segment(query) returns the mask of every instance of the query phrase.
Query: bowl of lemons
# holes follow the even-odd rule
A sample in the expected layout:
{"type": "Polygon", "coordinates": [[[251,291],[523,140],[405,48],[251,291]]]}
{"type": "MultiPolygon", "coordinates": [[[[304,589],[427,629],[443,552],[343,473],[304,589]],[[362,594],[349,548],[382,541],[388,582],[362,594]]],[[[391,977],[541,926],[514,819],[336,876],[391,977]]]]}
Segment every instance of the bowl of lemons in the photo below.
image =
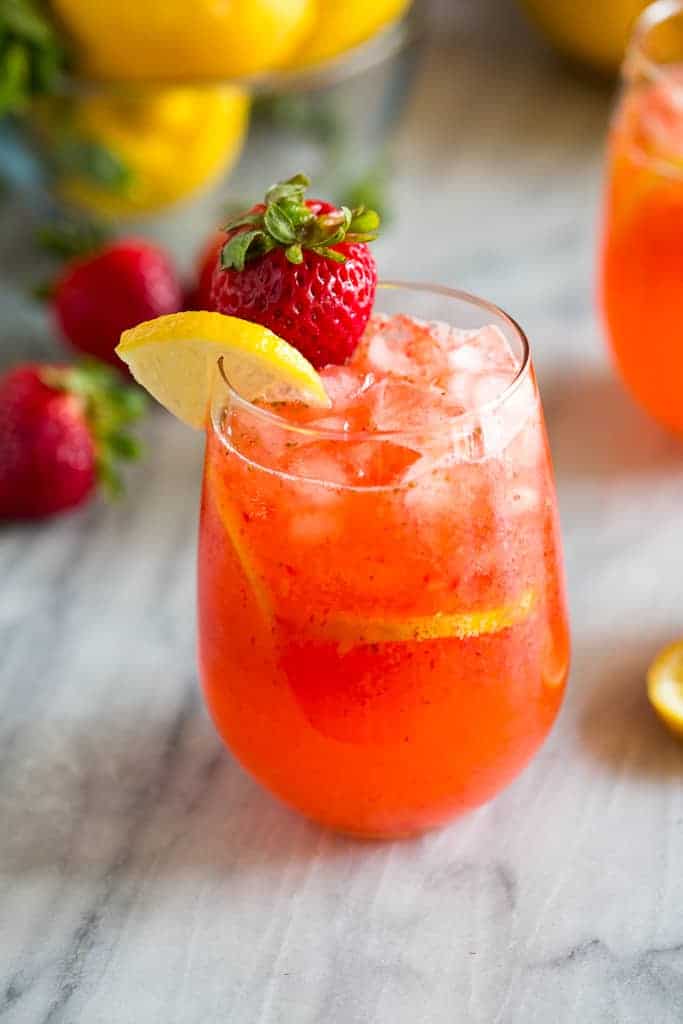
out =
{"type": "Polygon", "coordinates": [[[328,188],[330,169],[340,179],[337,191],[356,188],[371,178],[383,156],[383,143],[407,92],[416,22],[409,17],[410,0],[243,0],[147,0],[143,4],[123,5],[117,0],[5,0],[0,11],[0,112],[5,140],[0,146],[0,158],[10,150],[9,136],[33,159],[35,174],[26,173],[26,162],[15,163],[14,185],[30,193],[32,209],[38,180],[48,204],[154,235],[173,245],[173,232],[182,233],[186,248],[188,229],[199,237],[219,221],[222,208],[239,202],[242,186],[251,195],[255,177],[311,162],[328,188]],[[366,166],[342,158],[342,152],[365,155],[366,166]]]}

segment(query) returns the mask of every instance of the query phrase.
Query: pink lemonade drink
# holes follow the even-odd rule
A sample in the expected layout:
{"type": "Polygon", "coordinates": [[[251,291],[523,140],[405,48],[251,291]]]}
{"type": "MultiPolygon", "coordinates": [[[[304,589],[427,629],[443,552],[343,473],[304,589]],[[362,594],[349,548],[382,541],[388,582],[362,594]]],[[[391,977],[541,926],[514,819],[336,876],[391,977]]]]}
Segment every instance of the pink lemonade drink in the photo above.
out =
{"type": "Polygon", "coordinates": [[[609,341],[618,370],[629,392],[648,413],[677,434],[683,434],[683,403],[680,396],[683,377],[683,321],[681,317],[681,282],[683,278],[683,2],[662,0],[647,7],[636,25],[623,70],[624,83],[609,139],[600,268],[600,294],[609,341]]]}
{"type": "Polygon", "coordinates": [[[378,291],[374,315],[349,362],[320,370],[332,407],[323,411],[298,404],[252,405],[221,382],[215,391],[206,455],[199,552],[199,640],[201,675],[208,704],[222,737],[247,770],[290,806],[328,826],[367,837],[416,834],[491,798],[521,770],[546,737],[561,703],[568,666],[568,634],[554,486],[540,403],[526,340],[517,326],[497,308],[461,293],[415,286],[383,286],[378,291]]]}

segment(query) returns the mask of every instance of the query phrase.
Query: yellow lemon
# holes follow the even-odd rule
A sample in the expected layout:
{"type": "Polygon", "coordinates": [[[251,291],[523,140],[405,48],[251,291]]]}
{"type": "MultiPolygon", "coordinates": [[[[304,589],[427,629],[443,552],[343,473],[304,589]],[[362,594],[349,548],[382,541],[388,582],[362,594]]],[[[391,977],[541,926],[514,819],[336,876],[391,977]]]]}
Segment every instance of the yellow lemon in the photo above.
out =
{"type": "Polygon", "coordinates": [[[205,426],[210,395],[218,362],[222,357],[225,374],[238,394],[250,401],[298,401],[325,408],[331,404],[321,379],[311,364],[293,347],[265,327],[252,322],[214,312],[195,311],[166,315],[143,323],[123,333],[116,352],[129,367],[135,379],[171,412],[188,425],[198,428],[205,426]]]}
{"type": "Polygon", "coordinates": [[[650,667],[647,677],[647,688],[649,700],[664,723],[676,734],[683,737],[683,641],[678,641],[668,646],[659,654],[650,667]]]}
{"type": "Polygon", "coordinates": [[[589,3],[572,0],[523,0],[523,4],[554,45],[563,52],[602,71],[612,72],[617,69],[623,56],[634,21],[650,0],[593,0],[589,3]]]}
{"type": "Polygon", "coordinates": [[[345,0],[317,0],[318,17],[312,34],[290,63],[290,67],[299,67],[322,62],[338,55],[368,39],[383,27],[396,20],[410,7],[412,0],[345,0]]]}
{"type": "Polygon", "coordinates": [[[467,639],[496,633],[525,621],[533,609],[536,602],[535,592],[527,590],[515,601],[495,608],[463,612],[438,612],[432,615],[400,618],[364,619],[358,616],[341,614],[333,616],[318,624],[321,636],[336,642],[345,650],[354,646],[412,641],[417,642],[448,638],[467,639]]]}
{"type": "MultiPolygon", "coordinates": [[[[138,381],[166,408],[188,425],[198,428],[205,426],[218,360],[223,359],[223,369],[235,390],[246,399],[295,400],[327,408],[330,402],[320,378],[311,364],[294,348],[267,329],[254,323],[214,312],[196,311],[167,315],[144,323],[123,333],[116,351],[138,381]]],[[[221,518],[261,611],[267,620],[271,614],[269,597],[241,536],[238,516],[217,475],[211,473],[208,486],[218,491],[216,498],[221,518]]]]}
{"type": "Polygon", "coordinates": [[[225,483],[215,462],[209,460],[207,471],[207,490],[211,494],[223,526],[232,546],[236,558],[240,565],[246,581],[261,615],[268,624],[272,623],[273,613],[271,598],[262,575],[259,571],[250,550],[244,538],[244,523],[233,496],[229,493],[225,483]]]}
{"type": "Polygon", "coordinates": [[[72,39],[83,70],[92,75],[104,79],[182,81],[199,78],[223,78],[254,74],[269,69],[287,59],[309,32],[313,23],[316,0],[142,0],[136,3],[122,3],[118,0],[51,0],[54,12],[72,39]]]}
{"type": "Polygon", "coordinates": [[[40,109],[38,120],[44,135],[57,154],[63,151],[65,139],[69,147],[65,164],[57,160],[59,189],[65,199],[104,217],[126,217],[157,210],[188,196],[230,169],[240,154],[248,123],[249,99],[245,92],[234,87],[146,89],[119,96],[93,94],[70,102],[66,118],[55,116],[56,107],[47,102],[40,109]],[[69,154],[88,154],[88,147],[121,168],[121,175],[112,179],[97,173],[102,163],[93,165],[91,160],[69,159],[69,154]]]}

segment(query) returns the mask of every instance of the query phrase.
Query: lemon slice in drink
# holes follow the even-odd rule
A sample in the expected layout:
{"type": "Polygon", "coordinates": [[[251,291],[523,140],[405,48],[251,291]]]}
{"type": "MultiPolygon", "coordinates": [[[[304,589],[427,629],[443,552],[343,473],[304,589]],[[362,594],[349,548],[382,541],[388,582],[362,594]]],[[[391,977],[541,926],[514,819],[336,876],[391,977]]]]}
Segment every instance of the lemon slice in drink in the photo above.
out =
{"type": "Polygon", "coordinates": [[[647,676],[647,688],[649,700],[660,717],[672,732],[683,738],[683,640],[679,640],[664,648],[650,666],[647,676]]]}
{"type": "Polygon", "coordinates": [[[224,371],[236,391],[248,401],[299,401],[309,405],[327,408],[331,404],[320,378],[311,364],[293,347],[266,328],[248,321],[214,312],[194,311],[167,315],[141,324],[124,332],[116,352],[129,367],[134,378],[174,415],[192,427],[201,428],[205,425],[210,395],[218,361],[222,356],[224,371]]]}
{"type": "Polygon", "coordinates": [[[422,642],[439,639],[469,639],[497,633],[525,621],[531,613],[536,602],[536,594],[531,588],[521,594],[516,600],[491,609],[462,612],[441,612],[428,616],[398,618],[368,619],[344,614],[333,616],[319,624],[320,635],[339,644],[341,650],[349,650],[352,646],[407,642],[422,642]]]}

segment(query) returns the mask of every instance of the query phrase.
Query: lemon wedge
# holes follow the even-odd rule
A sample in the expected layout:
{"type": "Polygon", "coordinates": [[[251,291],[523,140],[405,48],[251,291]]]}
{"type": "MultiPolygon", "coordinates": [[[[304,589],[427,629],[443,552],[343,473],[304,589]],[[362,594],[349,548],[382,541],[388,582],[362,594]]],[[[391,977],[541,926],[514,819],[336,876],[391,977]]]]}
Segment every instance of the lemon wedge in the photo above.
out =
{"type": "Polygon", "coordinates": [[[210,495],[242,571],[263,619],[269,624],[272,619],[272,609],[271,600],[264,580],[257,568],[253,557],[244,538],[240,514],[219,471],[209,459],[207,473],[207,484],[210,495]]]}
{"type": "Polygon", "coordinates": [[[361,645],[407,642],[422,642],[438,639],[468,639],[497,633],[525,621],[532,611],[536,602],[535,591],[527,588],[516,601],[491,609],[462,612],[439,612],[430,616],[398,618],[370,619],[349,615],[337,615],[315,624],[316,632],[327,639],[338,643],[342,650],[347,650],[354,646],[361,645]]]}
{"type": "Polygon", "coordinates": [[[186,424],[196,428],[204,428],[218,361],[222,356],[224,370],[233,388],[248,401],[295,401],[326,408],[331,404],[320,378],[311,364],[294,348],[266,328],[248,321],[214,312],[194,311],[166,315],[140,324],[123,333],[116,352],[129,367],[134,378],[171,412],[186,424]]]}
{"type": "Polygon", "coordinates": [[[664,648],[650,666],[647,676],[647,687],[648,697],[657,714],[674,733],[683,737],[683,640],[679,640],[664,648]]]}

